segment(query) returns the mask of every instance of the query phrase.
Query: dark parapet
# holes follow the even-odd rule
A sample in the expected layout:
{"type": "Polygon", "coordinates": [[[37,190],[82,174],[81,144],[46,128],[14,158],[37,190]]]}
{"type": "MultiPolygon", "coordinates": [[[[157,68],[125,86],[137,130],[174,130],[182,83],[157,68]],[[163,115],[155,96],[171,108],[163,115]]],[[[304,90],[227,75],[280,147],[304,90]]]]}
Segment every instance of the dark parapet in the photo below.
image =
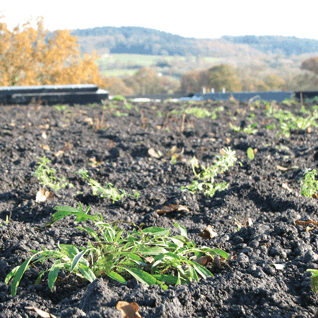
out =
{"type": "Polygon", "coordinates": [[[75,85],[55,85],[33,86],[18,86],[0,87],[0,104],[28,104],[34,101],[37,102],[50,105],[60,103],[74,104],[75,103],[83,104],[99,102],[108,98],[108,92],[102,89],[98,89],[98,85],[88,84],[77,84],[75,85]]]}

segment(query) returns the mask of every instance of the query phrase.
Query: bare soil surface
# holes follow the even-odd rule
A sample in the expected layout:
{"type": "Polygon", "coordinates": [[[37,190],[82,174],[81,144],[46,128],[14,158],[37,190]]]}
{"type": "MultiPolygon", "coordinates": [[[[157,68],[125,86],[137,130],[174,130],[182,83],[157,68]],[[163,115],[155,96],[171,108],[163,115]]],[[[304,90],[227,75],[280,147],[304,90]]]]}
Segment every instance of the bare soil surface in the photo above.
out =
{"type": "MultiPolygon", "coordinates": [[[[167,115],[168,111],[179,110],[184,103],[128,103],[132,106],[129,110],[120,100],[102,112],[102,105],[67,107],[31,106],[0,106],[0,266],[0,317],[38,317],[29,307],[37,308],[57,317],[123,317],[116,307],[118,301],[137,302],[141,317],[313,317],[317,310],[317,299],[311,288],[311,274],[305,271],[310,268],[318,268],[318,229],[310,223],[308,229],[300,223],[296,226],[295,221],[317,220],[318,206],[317,199],[302,196],[299,181],[305,168],[318,169],[318,129],[292,131],[291,137],[277,136],[277,130],[265,129],[272,122],[279,123],[265,116],[265,105],[254,106],[244,103],[203,101],[185,105],[212,110],[223,105],[224,111],[216,113],[218,118],[198,118],[191,114],[167,115]],[[73,216],[69,216],[46,228],[56,206],[78,207],[79,201],[85,208],[91,206],[90,214],[101,213],[105,221],[126,220],[145,227],[156,226],[174,230],[174,222],[183,225],[196,245],[222,249],[233,256],[231,261],[209,264],[208,268],[215,276],[162,290],[160,286],[145,286],[130,278],[126,286],[103,276],[91,283],[62,272],[52,292],[48,287],[46,274],[39,284],[35,284],[39,271],[50,268],[52,260],[36,264],[25,272],[15,297],[11,296],[10,285],[4,283],[6,275],[32,255],[31,250],[58,249],[58,243],[85,246],[90,238],[76,227],[73,216]],[[227,190],[217,191],[213,197],[179,190],[181,186],[189,185],[195,178],[189,161],[195,156],[201,165],[210,166],[223,147],[229,147],[236,152],[238,160],[227,172],[218,176],[217,181],[230,184],[227,190]],[[38,166],[38,157],[47,156],[58,178],[66,177],[69,186],[54,192],[53,197],[43,202],[36,202],[36,194],[42,187],[34,173],[38,166]],[[94,196],[88,184],[75,173],[82,168],[88,169],[89,176],[105,186],[108,182],[132,195],[113,203],[110,199],[94,196]],[[250,122],[248,118],[258,124],[256,133],[235,132],[229,127],[230,122],[244,129],[250,122]],[[171,204],[185,206],[190,211],[176,211],[160,215],[155,211],[171,204]],[[218,236],[204,240],[199,235],[210,224],[218,236]],[[252,161],[246,156],[249,146],[257,151],[252,161]],[[148,154],[151,147],[160,155],[158,159],[148,154]],[[133,189],[140,193],[139,199],[133,196],[133,189]],[[272,264],[283,264],[281,270],[272,264]],[[170,160],[174,151],[179,155],[170,160]]],[[[299,112],[300,106],[279,104],[280,108],[299,112]]],[[[306,104],[307,110],[314,104],[306,104]]]]}

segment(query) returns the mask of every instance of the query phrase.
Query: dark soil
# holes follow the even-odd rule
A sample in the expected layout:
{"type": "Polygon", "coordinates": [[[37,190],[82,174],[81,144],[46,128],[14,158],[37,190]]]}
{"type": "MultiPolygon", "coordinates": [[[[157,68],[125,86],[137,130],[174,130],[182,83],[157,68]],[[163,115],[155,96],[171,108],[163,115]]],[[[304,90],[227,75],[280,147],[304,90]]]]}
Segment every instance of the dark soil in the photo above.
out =
{"type": "MultiPolygon", "coordinates": [[[[60,317],[121,317],[121,313],[115,308],[119,300],[138,303],[140,317],[313,317],[317,309],[317,297],[311,290],[311,275],[305,269],[318,268],[318,230],[312,226],[309,231],[303,225],[295,225],[296,219],[317,221],[318,205],[316,199],[300,196],[301,186],[299,182],[305,168],[318,169],[318,129],[312,128],[310,132],[294,130],[289,139],[283,136],[277,137],[277,131],[265,129],[271,120],[265,116],[265,104],[251,109],[247,104],[230,102],[218,103],[203,101],[190,105],[210,109],[223,105],[224,109],[215,120],[187,115],[182,129],[182,115],[159,116],[158,111],[164,114],[173,109],[178,110],[183,103],[130,103],[132,109],[126,109],[122,102],[112,102],[119,108],[106,110],[102,116],[102,105],[69,107],[65,109],[47,106],[1,106],[0,111],[0,240],[0,317],[34,317],[38,315],[25,308],[31,306],[60,317]],[[165,292],[161,287],[141,285],[132,278],[125,286],[104,277],[89,283],[63,273],[52,292],[47,285],[47,276],[36,286],[35,282],[39,271],[48,268],[53,262],[47,261],[42,265],[37,263],[26,272],[21,281],[16,297],[11,297],[10,286],[4,284],[5,277],[11,270],[32,255],[31,250],[57,249],[57,242],[86,246],[89,236],[76,228],[74,217],[69,216],[48,227],[44,227],[54,212],[53,208],[61,205],[77,207],[79,202],[85,207],[91,206],[91,213],[102,213],[105,221],[124,220],[136,223],[173,229],[174,221],[186,227],[190,238],[198,245],[221,249],[234,255],[232,261],[211,267],[214,277],[180,286],[170,286],[165,292]],[[205,166],[213,164],[214,157],[224,146],[235,150],[239,161],[223,175],[219,175],[217,182],[229,182],[228,190],[218,192],[211,198],[201,193],[193,194],[179,187],[191,184],[194,177],[189,161],[194,156],[205,166]],[[74,187],[69,186],[54,193],[53,199],[40,203],[36,203],[36,193],[43,187],[34,175],[39,157],[44,156],[50,160],[58,178],[65,176],[74,187]],[[141,194],[138,199],[132,196],[113,203],[110,199],[93,196],[90,187],[74,172],[86,167],[90,176],[104,185],[109,182],[131,194],[136,190],[141,194]],[[228,124],[236,116],[234,124],[243,127],[249,124],[247,117],[254,113],[258,131],[255,135],[234,132],[228,124]],[[170,204],[179,204],[187,207],[189,212],[181,211],[158,215],[155,210],[170,204]],[[210,224],[219,235],[205,241],[199,235],[210,224]],[[174,145],[181,154],[176,163],[171,162],[169,153],[174,145]],[[246,158],[248,146],[258,150],[253,160],[246,158]],[[158,159],[147,154],[150,147],[164,155],[158,159]],[[271,264],[285,264],[284,269],[277,269],[271,264]],[[116,111],[127,113],[129,116],[115,116],[116,111]],[[58,157],[54,154],[64,149],[64,153],[58,157]],[[286,183],[290,190],[281,185],[286,183]],[[238,222],[243,226],[238,230],[238,222]],[[43,138],[44,131],[48,138],[43,138]]],[[[296,112],[301,106],[286,106],[280,103],[279,107],[296,112]]]]}

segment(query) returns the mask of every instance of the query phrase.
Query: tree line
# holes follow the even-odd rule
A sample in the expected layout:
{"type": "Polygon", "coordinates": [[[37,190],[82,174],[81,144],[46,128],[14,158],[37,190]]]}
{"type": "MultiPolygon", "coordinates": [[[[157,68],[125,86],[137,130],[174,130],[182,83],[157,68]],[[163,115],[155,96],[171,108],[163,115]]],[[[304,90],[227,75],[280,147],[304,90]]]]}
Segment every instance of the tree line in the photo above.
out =
{"type": "MultiPolygon", "coordinates": [[[[96,62],[99,58],[96,52],[81,56],[77,37],[73,35],[67,30],[57,30],[48,36],[48,32],[44,27],[42,18],[37,18],[36,23],[38,28],[32,28],[30,20],[10,31],[5,23],[0,23],[0,86],[44,85],[57,84],[95,84],[102,88],[109,90],[110,94],[121,94],[125,95],[140,94],[169,94],[179,91],[186,93],[193,93],[202,91],[202,87],[213,88],[217,92],[224,88],[228,92],[251,91],[286,90],[295,90],[300,87],[304,90],[318,89],[318,57],[309,58],[303,61],[300,68],[305,72],[290,79],[282,77],[276,74],[268,74],[261,78],[248,72],[243,68],[235,68],[228,64],[221,64],[205,69],[194,69],[183,74],[179,82],[171,76],[160,76],[155,69],[148,67],[141,67],[133,76],[115,77],[106,77],[101,74],[96,62]]],[[[142,32],[144,28],[140,28],[142,32]]]]}

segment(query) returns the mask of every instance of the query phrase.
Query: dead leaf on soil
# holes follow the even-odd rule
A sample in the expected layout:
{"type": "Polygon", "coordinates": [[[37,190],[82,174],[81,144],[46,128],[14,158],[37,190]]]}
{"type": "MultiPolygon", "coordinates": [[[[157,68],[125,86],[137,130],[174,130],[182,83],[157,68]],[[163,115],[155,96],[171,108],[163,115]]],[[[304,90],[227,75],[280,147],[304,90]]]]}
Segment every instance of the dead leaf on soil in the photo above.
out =
{"type": "Polygon", "coordinates": [[[63,151],[68,151],[73,149],[73,144],[72,146],[71,142],[65,142],[63,147],[63,151]]]}
{"type": "Polygon", "coordinates": [[[159,159],[160,157],[158,153],[152,148],[151,147],[148,151],[148,154],[152,157],[159,159]]]}
{"type": "Polygon", "coordinates": [[[59,151],[53,154],[57,157],[63,155],[64,151],[63,150],[59,150],[59,151]]]}
{"type": "Polygon", "coordinates": [[[207,263],[212,261],[212,257],[208,256],[203,256],[198,258],[194,261],[196,262],[203,266],[207,265],[207,263]]]}
{"type": "Polygon", "coordinates": [[[211,239],[217,236],[218,235],[217,232],[214,231],[211,225],[209,225],[202,231],[203,232],[198,235],[204,239],[211,239]]]}
{"type": "Polygon", "coordinates": [[[145,258],[145,261],[149,263],[149,264],[153,263],[155,259],[151,256],[149,256],[145,258]]]}
{"type": "Polygon", "coordinates": [[[172,154],[176,153],[177,149],[177,146],[173,146],[168,153],[168,155],[174,155],[172,154]]]}
{"type": "Polygon", "coordinates": [[[27,310],[30,310],[36,313],[42,318],[58,318],[54,315],[37,308],[30,306],[28,306],[24,308],[27,310]]]}
{"type": "Polygon", "coordinates": [[[40,146],[42,149],[50,151],[50,147],[47,145],[40,145],[40,146]]]}
{"type": "Polygon", "coordinates": [[[168,206],[164,206],[162,209],[156,210],[157,214],[163,214],[171,212],[178,211],[178,212],[181,211],[189,212],[189,209],[186,207],[181,205],[177,205],[171,204],[168,206]]]}
{"type": "Polygon", "coordinates": [[[90,124],[88,125],[93,125],[93,119],[89,117],[86,117],[84,120],[84,122],[88,122],[90,124]]]}
{"type": "Polygon", "coordinates": [[[116,306],[116,309],[120,311],[122,313],[122,317],[125,318],[142,318],[138,311],[139,309],[139,307],[137,303],[133,302],[129,303],[125,301],[119,301],[116,306]]]}
{"type": "Polygon", "coordinates": [[[41,129],[45,128],[43,129],[49,129],[50,128],[49,124],[44,124],[46,125],[39,125],[38,127],[41,129]]]}
{"type": "Polygon", "coordinates": [[[46,191],[46,190],[42,188],[42,189],[39,190],[36,195],[36,202],[43,202],[47,200],[48,199],[52,199],[53,197],[53,192],[46,191]]]}
{"type": "Polygon", "coordinates": [[[230,138],[226,138],[225,141],[226,144],[228,144],[232,141],[231,140],[230,138]]]}
{"type": "Polygon", "coordinates": [[[283,171],[287,171],[288,169],[288,168],[280,166],[281,165],[277,165],[277,169],[283,171]]]}
{"type": "Polygon", "coordinates": [[[222,156],[225,156],[226,154],[226,152],[221,148],[220,147],[219,151],[222,156]]]}
{"type": "Polygon", "coordinates": [[[282,185],[282,189],[283,188],[289,191],[289,192],[293,192],[293,189],[290,188],[287,183],[283,183],[282,185]]]}
{"type": "Polygon", "coordinates": [[[310,219],[306,220],[308,221],[304,221],[296,220],[295,222],[295,226],[299,225],[306,226],[306,231],[307,232],[312,230],[317,229],[318,223],[318,222],[316,222],[310,219]],[[306,225],[308,225],[311,224],[315,226],[314,227],[310,227],[306,225]]]}

